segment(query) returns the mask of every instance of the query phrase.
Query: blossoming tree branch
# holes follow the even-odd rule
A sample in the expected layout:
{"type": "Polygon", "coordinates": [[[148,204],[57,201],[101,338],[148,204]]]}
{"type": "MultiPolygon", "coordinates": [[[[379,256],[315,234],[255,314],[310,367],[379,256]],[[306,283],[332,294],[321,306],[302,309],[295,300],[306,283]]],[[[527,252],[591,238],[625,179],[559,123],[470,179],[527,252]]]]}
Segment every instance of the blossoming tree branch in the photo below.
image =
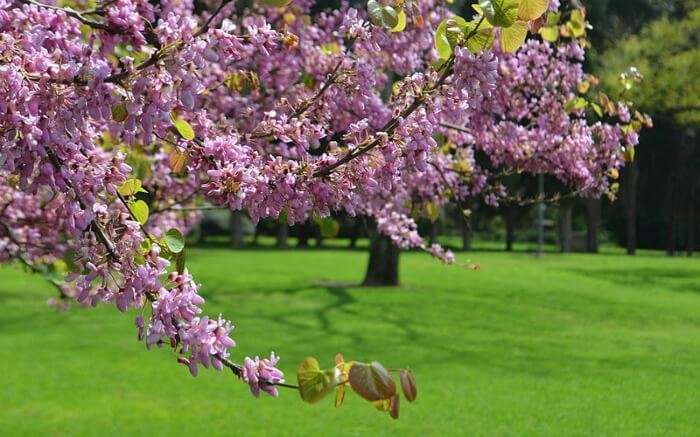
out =
{"type": "Polygon", "coordinates": [[[409,402],[418,395],[411,371],[345,359],[338,353],[333,366],[325,369],[311,356],[300,362],[296,384],[287,383],[275,356],[233,359],[232,323],[225,318],[204,316],[200,286],[187,270],[184,236],[200,217],[197,207],[207,203],[247,212],[253,221],[272,217],[293,224],[315,219],[333,231],[329,216],[334,211],[371,216],[380,232],[401,248],[421,248],[448,264],[454,255],[437,245],[428,246],[417,233],[416,216],[431,215],[444,203],[477,198],[494,205],[509,197],[498,176],[515,172],[553,175],[577,195],[614,196],[618,169],[633,156],[638,131],[651,120],[596,89],[597,79],[582,72],[587,26],[584,9],[561,8],[556,0],[482,0],[468,17],[455,16],[440,0],[379,0],[323,11],[311,0],[266,0],[242,4],[233,1],[145,0],[0,0],[0,177],[0,261],[17,262],[50,279],[60,293],[88,307],[111,302],[121,311],[137,308],[136,329],[147,347],[169,347],[194,376],[203,368],[230,369],[257,397],[262,391],[277,397],[280,386],[298,391],[304,401],[315,402],[335,391],[335,406],[341,406],[347,387],[395,418],[399,413],[399,389],[409,402]]]}

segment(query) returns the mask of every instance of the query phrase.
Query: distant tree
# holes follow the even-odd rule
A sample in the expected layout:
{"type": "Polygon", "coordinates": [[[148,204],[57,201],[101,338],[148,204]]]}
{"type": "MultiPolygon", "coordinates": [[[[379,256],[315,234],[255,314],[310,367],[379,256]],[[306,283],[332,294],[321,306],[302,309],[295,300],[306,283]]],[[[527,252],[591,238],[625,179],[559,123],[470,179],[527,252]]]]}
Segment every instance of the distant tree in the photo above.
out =
{"type": "MultiPolygon", "coordinates": [[[[622,99],[632,99],[663,126],[670,127],[678,133],[667,132],[664,144],[658,144],[672,160],[667,170],[667,178],[658,182],[666,185],[665,197],[666,249],[671,256],[677,249],[679,219],[683,217],[687,222],[685,234],[686,250],[690,255],[694,244],[697,179],[694,174],[698,171],[694,163],[698,160],[697,139],[700,122],[700,75],[698,71],[700,59],[700,5],[688,12],[686,16],[677,19],[673,14],[646,24],[639,33],[620,41],[618,45],[604,52],[599,60],[602,80],[608,88],[623,86],[622,99]],[[635,65],[637,73],[618,74],[630,65],[635,65]],[[635,83],[636,74],[644,78],[640,83],[635,83]]],[[[639,164],[634,155],[629,156],[630,163],[625,170],[623,180],[623,196],[625,212],[625,234],[628,253],[634,254],[638,243],[636,237],[639,172],[639,164]]]]}

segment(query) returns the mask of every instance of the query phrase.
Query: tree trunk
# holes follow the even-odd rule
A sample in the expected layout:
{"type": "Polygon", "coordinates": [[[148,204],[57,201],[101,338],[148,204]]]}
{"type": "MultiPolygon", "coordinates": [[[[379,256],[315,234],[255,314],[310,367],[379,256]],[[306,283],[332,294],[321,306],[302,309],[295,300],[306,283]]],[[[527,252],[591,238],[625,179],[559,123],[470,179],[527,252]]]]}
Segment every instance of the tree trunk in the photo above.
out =
{"type": "Polygon", "coordinates": [[[462,231],[462,251],[471,251],[471,246],[472,240],[471,217],[461,217],[460,219],[462,231]]]}
{"type": "Polygon", "coordinates": [[[587,251],[591,253],[597,253],[599,249],[598,246],[598,229],[600,225],[601,207],[601,199],[590,198],[586,200],[587,244],[587,251]]]}
{"type": "Polygon", "coordinates": [[[323,236],[320,228],[321,227],[316,225],[315,227],[314,225],[315,241],[315,247],[319,248],[323,247],[323,236]]]}
{"type": "Polygon", "coordinates": [[[686,206],[686,218],[687,222],[686,227],[685,250],[688,257],[693,257],[695,242],[695,208],[696,182],[695,169],[696,163],[694,153],[695,145],[691,143],[692,137],[684,137],[685,155],[682,164],[684,168],[684,175],[686,179],[687,197],[686,206]]]}
{"type": "Polygon", "coordinates": [[[399,249],[394,245],[389,237],[372,232],[370,236],[370,251],[368,264],[365,278],[362,285],[367,286],[396,286],[399,282],[399,249]]]}
{"type": "Polygon", "coordinates": [[[349,238],[350,239],[349,244],[349,248],[355,248],[358,240],[361,228],[361,217],[352,217],[353,224],[351,230],[349,238]]]}
{"type": "Polygon", "coordinates": [[[230,223],[230,241],[231,247],[238,249],[243,246],[243,213],[240,211],[231,211],[230,216],[229,225],[230,223]]]}
{"type": "Polygon", "coordinates": [[[684,150],[684,138],[681,134],[680,144],[675,147],[672,156],[672,171],[669,172],[668,183],[666,189],[667,240],[666,245],[666,251],[669,256],[674,256],[676,253],[676,228],[677,210],[676,212],[678,182],[679,170],[681,170],[685,155],[684,150]]]}
{"type": "Polygon", "coordinates": [[[307,222],[304,223],[297,226],[298,232],[298,241],[297,246],[300,248],[304,248],[308,247],[308,241],[310,237],[311,230],[310,229],[310,224],[307,222]]]}
{"type": "Polygon", "coordinates": [[[437,239],[438,231],[437,221],[432,221],[428,223],[429,239],[429,244],[432,245],[436,243],[437,243],[437,239]]]}
{"type": "Polygon", "coordinates": [[[562,253],[570,253],[572,250],[572,242],[573,238],[572,233],[572,224],[573,202],[569,200],[563,200],[559,207],[559,217],[558,217],[560,249],[562,253]]]}
{"type": "Polygon", "coordinates": [[[276,239],[276,248],[287,248],[288,246],[287,240],[288,236],[288,226],[286,222],[278,222],[277,226],[276,239]]]}
{"type": "Polygon", "coordinates": [[[253,239],[251,244],[254,246],[258,246],[259,242],[260,228],[260,222],[259,222],[255,225],[254,230],[253,239]]]}
{"type": "Polygon", "coordinates": [[[512,251],[515,239],[515,206],[508,206],[504,213],[504,217],[506,228],[506,251],[512,251]]]}
{"type": "Polygon", "coordinates": [[[634,161],[629,163],[625,171],[624,190],[625,223],[626,235],[627,254],[632,255],[636,255],[637,243],[637,233],[636,229],[637,211],[637,192],[639,173],[638,161],[634,161]]]}
{"type": "Polygon", "coordinates": [[[686,253],[688,257],[692,257],[693,255],[695,244],[695,196],[696,192],[695,181],[695,173],[692,168],[689,172],[689,184],[688,209],[687,226],[686,249],[686,253]]]}

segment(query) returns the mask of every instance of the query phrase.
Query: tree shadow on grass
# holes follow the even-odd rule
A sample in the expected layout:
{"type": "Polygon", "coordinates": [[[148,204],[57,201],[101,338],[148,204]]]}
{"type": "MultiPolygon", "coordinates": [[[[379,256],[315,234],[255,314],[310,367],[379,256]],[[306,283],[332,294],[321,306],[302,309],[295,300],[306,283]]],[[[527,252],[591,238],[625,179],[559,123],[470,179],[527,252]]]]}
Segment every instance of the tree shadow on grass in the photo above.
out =
{"type": "Polygon", "coordinates": [[[567,269],[566,271],[579,275],[607,281],[616,284],[622,285],[627,287],[632,286],[642,288],[658,288],[670,291],[684,293],[695,293],[700,294],[700,272],[692,269],[676,268],[654,268],[645,267],[641,268],[599,269],[584,268],[586,269],[567,269]]]}
{"type": "MultiPolygon", "coordinates": [[[[288,295],[296,295],[303,292],[319,293],[317,302],[322,303],[319,307],[300,312],[298,308],[287,308],[282,305],[270,311],[261,311],[256,313],[256,317],[265,320],[270,323],[280,325],[299,333],[314,331],[330,335],[342,336],[347,339],[354,345],[358,346],[369,339],[355,329],[344,329],[344,325],[337,320],[339,315],[351,316],[357,321],[353,324],[362,324],[364,320],[384,323],[394,326],[398,332],[402,332],[406,340],[414,341],[419,337],[419,333],[413,328],[411,321],[391,313],[383,314],[380,319],[374,314],[364,314],[359,307],[352,307],[359,302],[355,295],[364,291],[369,293],[377,291],[352,282],[319,281],[294,287],[282,288],[266,287],[258,289],[247,289],[245,293],[254,294],[280,293],[288,295]],[[311,315],[312,325],[300,317],[300,313],[311,315]],[[349,290],[353,289],[354,293],[349,290]]],[[[227,298],[235,298],[229,294],[218,293],[214,290],[202,296],[212,303],[225,304],[227,298]]]]}

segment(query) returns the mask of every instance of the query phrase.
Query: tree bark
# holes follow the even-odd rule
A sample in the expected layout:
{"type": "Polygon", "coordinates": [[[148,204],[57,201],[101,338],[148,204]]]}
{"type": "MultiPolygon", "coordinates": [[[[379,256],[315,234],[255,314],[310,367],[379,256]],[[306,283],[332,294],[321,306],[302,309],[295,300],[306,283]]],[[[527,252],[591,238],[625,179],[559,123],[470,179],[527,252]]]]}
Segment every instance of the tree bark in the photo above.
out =
{"type": "Polygon", "coordinates": [[[358,240],[361,228],[361,217],[352,217],[353,224],[351,230],[349,238],[349,248],[355,248],[358,240]]]}
{"type": "Polygon", "coordinates": [[[237,249],[243,247],[243,213],[240,211],[231,211],[230,216],[229,222],[230,226],[230,246],[237,249]]]}
{"type": "Polygon", "coordinates": [[[432,245],[436,243],[437,243],[437,239],[438,231],[437,221],[430,221],[428,226],[429,234],[429,244],[432,245]]]}
{"type": "Polygon", "coordinates": [[[506,228],[506,251],[512,251],[513,249],[515,238],[515,206],[507,206],[504,213],[504,217],[506,228]]]}
{"type": "Polygon", "coordinates": [[[308,239],[309,241],[311,231],[309,222],[304,223],[297,226],[298,234],[298,240],[297,247],[304,248],[308,247],[308,239]]]}
{"type": "Polygon", "coordinates": [[[399,249],[394,245],[389,237],[372,232],[370,236],[370,249],[369,260],[365,277],[362,285],[367,286],[396,286],[399,282],[399,249]]]}
{"type": "Polygon", "coordinates": [[[638,163],[636,160],[631,163],[629,163],[625,171],[624,190],[625,226],[626,243],[627,249],[627,254],[632,255],[636,255],[637,243],[637,232],[636,228],[637,214],[637,192],[639,173],[638,163]]]}
{"type": "Polygon", "coordinates": [[[695,196],[696,192],[695,181],[695,172],[692,168],[689,172],[689,183],[688,210],[687,225],[686,248],[686,255],[691,258],[693,255],[695,244],[695,196]]]}
{"type": "Polygon", "coordinates": [[[288,226],[286,222],[281,223],[279,221],[277,225],[276,236],[276,248],[288,248],[288,243],[287,241],[288,237],[288,226]]]}
{"type": "Polygon", "coordinates": [[[559,217],[558,217],[560,249],[562,253],[570,253],[572,250],[572,243],[573,239],[572,232],[572,224],[573,202],[568,200],[563,200],[559,207],[559,217]]]}
{"type": "Polygon", "coordinates": [[[586,200],[587,244],[587,251],[591,253],[597,253],[599,249],[598,246],[598,230],[600,225],[601,207],[601,199],[590,198],[586,200]]]}
{"type": "Polygon", "coordinates": [[[461,226],[462,230],[462,251],[470,251],[472,242],[472,231],[471,227],[472,227],[471,217],[460,217],[461,226]]]}

